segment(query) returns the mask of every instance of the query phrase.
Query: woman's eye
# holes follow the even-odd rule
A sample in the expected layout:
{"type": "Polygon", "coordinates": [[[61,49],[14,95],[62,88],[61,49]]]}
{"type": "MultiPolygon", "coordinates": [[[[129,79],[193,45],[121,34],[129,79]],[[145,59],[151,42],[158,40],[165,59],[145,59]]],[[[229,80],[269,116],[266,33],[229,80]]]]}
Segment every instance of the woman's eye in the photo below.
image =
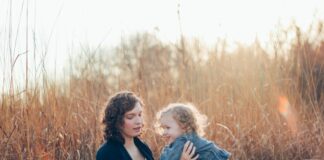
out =
{"type": "Polygon", "coordinates": [[[129,119],[132,119],[134,117],[132,116],[130,116],[125,118],[129,119]]]}

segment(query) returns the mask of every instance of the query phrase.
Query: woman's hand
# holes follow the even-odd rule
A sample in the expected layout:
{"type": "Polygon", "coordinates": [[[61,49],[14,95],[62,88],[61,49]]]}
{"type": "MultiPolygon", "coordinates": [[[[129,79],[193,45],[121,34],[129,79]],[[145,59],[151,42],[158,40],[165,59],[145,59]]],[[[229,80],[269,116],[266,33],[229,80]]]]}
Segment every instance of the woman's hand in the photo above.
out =
{"type": "Polygon", "coordinates": [[[197,160],[199,156],[200,155],[196,155],[195,157],[193,157],[195,153],[196,148],[195,147],[194,145],[193,147],[193,143],[189,141],[187,141],[184,146],[183,151],[181,155],[181,156],[180,160],[197,160]]]}

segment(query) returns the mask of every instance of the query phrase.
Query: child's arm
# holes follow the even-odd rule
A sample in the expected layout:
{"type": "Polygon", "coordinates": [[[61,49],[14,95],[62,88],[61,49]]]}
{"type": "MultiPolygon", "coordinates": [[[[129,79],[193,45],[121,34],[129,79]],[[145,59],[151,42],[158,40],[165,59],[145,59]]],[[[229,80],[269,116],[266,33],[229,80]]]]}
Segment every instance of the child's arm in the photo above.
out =
{"type": "Polygon", "coordinates": [[[226,150],[219,147],[214,143],[209,143],[213,145],[213,147],[206,150],[202,152],[200,152],[201,154],[200,158],[202,159],[219,160],[226,160],[230,157],[230,153],[226,151],[226,150]]]}

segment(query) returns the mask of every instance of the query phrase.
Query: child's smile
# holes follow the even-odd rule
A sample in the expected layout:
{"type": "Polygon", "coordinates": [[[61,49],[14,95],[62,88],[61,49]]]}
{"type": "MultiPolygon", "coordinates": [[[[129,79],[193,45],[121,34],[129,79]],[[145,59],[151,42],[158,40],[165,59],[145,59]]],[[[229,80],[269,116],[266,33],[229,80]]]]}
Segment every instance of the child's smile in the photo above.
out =
{"type": "Polygon", "coordinates": [[[161,126],[163,130],[163,135],[162,133],[163,138],[165,138],[168,144],[172,143],[175,139],[184,133],[184,131],[177,122],[172,116],[171,114],[167,114],[163,116],[162,116],[160,120],[161,126]]]}

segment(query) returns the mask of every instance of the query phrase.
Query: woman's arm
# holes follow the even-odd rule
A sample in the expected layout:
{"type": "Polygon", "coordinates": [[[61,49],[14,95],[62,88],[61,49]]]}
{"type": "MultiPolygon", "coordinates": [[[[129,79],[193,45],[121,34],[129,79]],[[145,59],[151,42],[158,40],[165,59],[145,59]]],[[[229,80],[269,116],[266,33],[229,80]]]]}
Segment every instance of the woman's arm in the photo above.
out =
{"type": "Polygon", "coordinates": [[[192,142],[188,141],[184,144],[184,145],[180,160],[197,160],[199,156],[198,153],[194,158],[196,148],[195,147],[192,142]]]}

